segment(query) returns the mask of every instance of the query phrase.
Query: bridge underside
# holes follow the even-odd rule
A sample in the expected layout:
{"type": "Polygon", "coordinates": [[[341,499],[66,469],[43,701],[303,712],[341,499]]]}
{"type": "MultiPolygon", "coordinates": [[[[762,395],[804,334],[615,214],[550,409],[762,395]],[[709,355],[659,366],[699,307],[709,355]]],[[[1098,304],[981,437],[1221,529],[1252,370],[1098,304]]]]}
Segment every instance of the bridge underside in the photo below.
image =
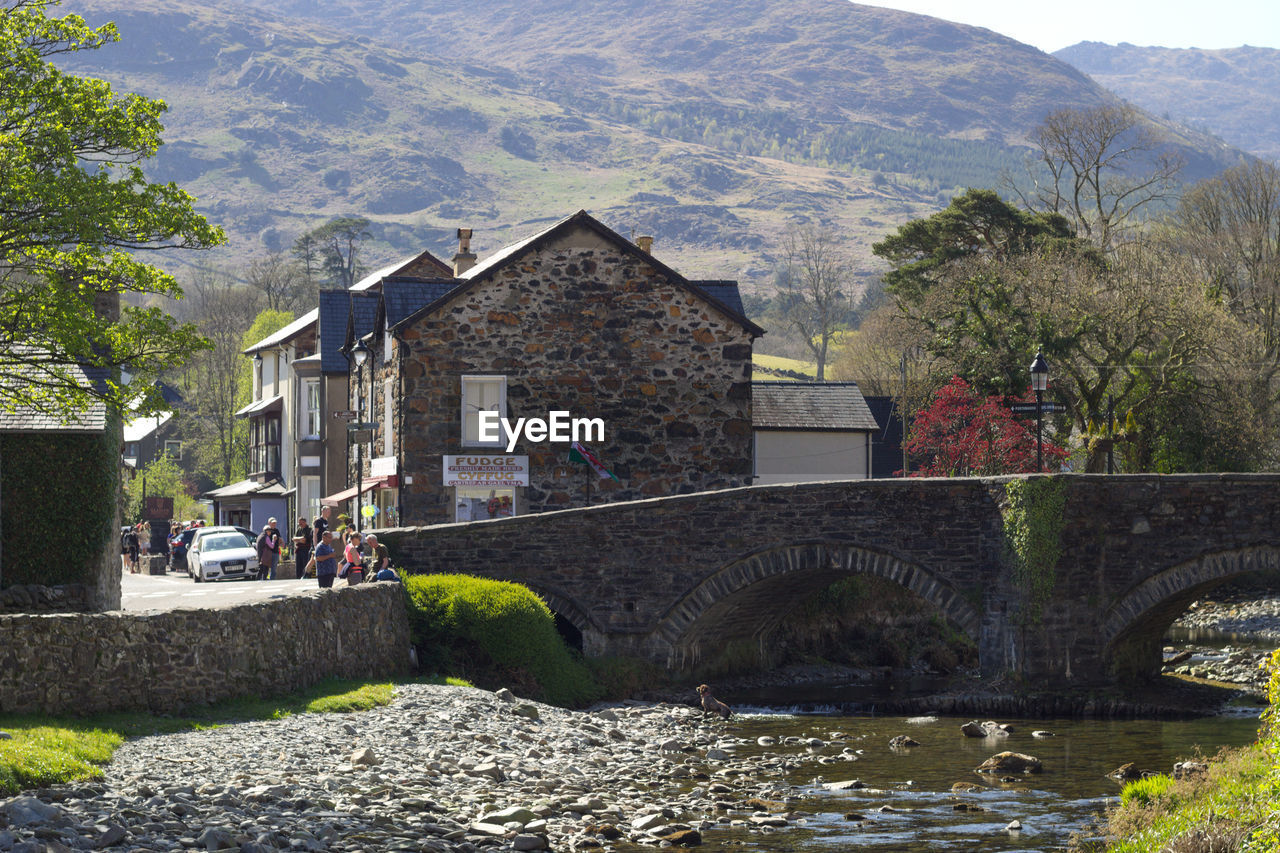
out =
{"type": "Polygon", "coordinates": [[[920,568],[883,553],[845,545],[821,543],[777,548],[755,554],[722,568],[683,598],[665,617],[659,630],[667,651],[665,664],[676,671],[689,671],[733,644],[753,643],[767,659],[768,645],[782,623],[803,602],[841,578],[856,574],[885,578],[910,590],[934,605],[949,622],[976,643],[980,620],[972,605],[955,590],[920,568]]]}

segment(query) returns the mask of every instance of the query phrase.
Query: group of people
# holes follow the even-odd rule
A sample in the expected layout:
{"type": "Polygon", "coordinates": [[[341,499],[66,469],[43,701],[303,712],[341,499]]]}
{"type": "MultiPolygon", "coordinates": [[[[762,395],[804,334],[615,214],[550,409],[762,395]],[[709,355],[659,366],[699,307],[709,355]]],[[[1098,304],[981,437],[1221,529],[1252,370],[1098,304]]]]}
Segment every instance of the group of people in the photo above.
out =
{"type": "Polygon", "coordinates": [[[149,553],[150,533],[150,522],[144,521],[134,525],[123,527],[121,534],[121,551],[123,563],[123,567],[131,573],[138,573],[140,569],[140,557],[149,553]]]}
{"type": "Polygon", "coordinates": [[[298,565],[303,566],[302,574],[307,577],[314,570],[320,588],[331,588],[337,578],[345,579],[349,587],[367,580],[398,582],[399,578],[391,567],[387,547],[379,543],[374,533],[365,537],[358,531],[343,526],[336,530],[330,529],[331,507],[325,506],[312,524],[308,525],[305,518],[299,518],[298,527],[293,538],[298,565]],[[309,559],[304,558],[304,553],[310,555],[309,559]]]}

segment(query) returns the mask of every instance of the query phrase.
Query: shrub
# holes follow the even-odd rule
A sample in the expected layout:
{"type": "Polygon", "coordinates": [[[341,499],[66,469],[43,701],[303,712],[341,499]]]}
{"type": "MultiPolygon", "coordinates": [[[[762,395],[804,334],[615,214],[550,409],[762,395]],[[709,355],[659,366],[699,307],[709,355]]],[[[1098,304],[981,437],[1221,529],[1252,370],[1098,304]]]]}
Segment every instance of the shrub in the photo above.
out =
{"type": "Polygon", "coordinates": [[[1167,793],[1174,781],[1172,777],[1165,775],[1158,775],[1145,778],[1126,784],[1121,793],[1121,803],[1126,806],[1133,804],[1145,806],[1150,805],[1158,800],[1167,793]]]}
{"type": "Polygon", "coordinates": [[[600,692],[585,664],[571,653],[556,631],[551,610],[531,590],[518,584],[460,575],[414,575],[404,579],[410,603],[410,624],[421,667],[428,671],[452,669],[483,686],[506,686],[518,693],[565,707],[578,707],[594,701],[600,692]]]}

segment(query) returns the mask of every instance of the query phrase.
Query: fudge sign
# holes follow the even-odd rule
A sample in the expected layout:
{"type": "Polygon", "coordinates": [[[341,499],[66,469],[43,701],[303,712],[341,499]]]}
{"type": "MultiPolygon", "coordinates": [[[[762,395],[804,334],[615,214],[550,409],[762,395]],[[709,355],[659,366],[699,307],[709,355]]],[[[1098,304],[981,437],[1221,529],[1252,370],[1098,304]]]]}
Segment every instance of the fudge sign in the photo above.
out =
{"type": "Polygon", "coordinates": [[[443,455],[443,480],[445,486],[506,487],[529,485],[529,463],[527,455],[479,454],[443,455]]]}

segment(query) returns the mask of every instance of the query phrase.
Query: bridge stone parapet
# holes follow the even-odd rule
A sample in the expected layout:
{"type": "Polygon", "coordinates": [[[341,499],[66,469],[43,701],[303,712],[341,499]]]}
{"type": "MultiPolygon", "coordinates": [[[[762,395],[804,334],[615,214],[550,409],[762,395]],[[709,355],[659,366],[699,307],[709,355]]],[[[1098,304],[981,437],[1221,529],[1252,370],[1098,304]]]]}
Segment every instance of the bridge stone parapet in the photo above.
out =
{"type": "Polygon", "coordinates": [[[874,480],[758,486],[590,507],[498,520],[379,531],[399,564],[414,572],[456,572],[517,581],[533,589],[580,631],[588,655],[632,654],[687,671],[733,640],[767,644],[778,625],[804,599],[844,575],[863,574],[886,578],[916,592],[977,645],[984,674],[1015,673],[1030,680],[1089,684],[1157,672],[1161,636],[1171,620],[1213,585],[1253,569],[1276,566],[1280,551],[1280,475],[1056,475],[1065,500],[1059,533],[1061,551],[1048,600],[1032,602],[1014,570],[1005,536],[1008,484],[1020,478],[874,480]]]}

